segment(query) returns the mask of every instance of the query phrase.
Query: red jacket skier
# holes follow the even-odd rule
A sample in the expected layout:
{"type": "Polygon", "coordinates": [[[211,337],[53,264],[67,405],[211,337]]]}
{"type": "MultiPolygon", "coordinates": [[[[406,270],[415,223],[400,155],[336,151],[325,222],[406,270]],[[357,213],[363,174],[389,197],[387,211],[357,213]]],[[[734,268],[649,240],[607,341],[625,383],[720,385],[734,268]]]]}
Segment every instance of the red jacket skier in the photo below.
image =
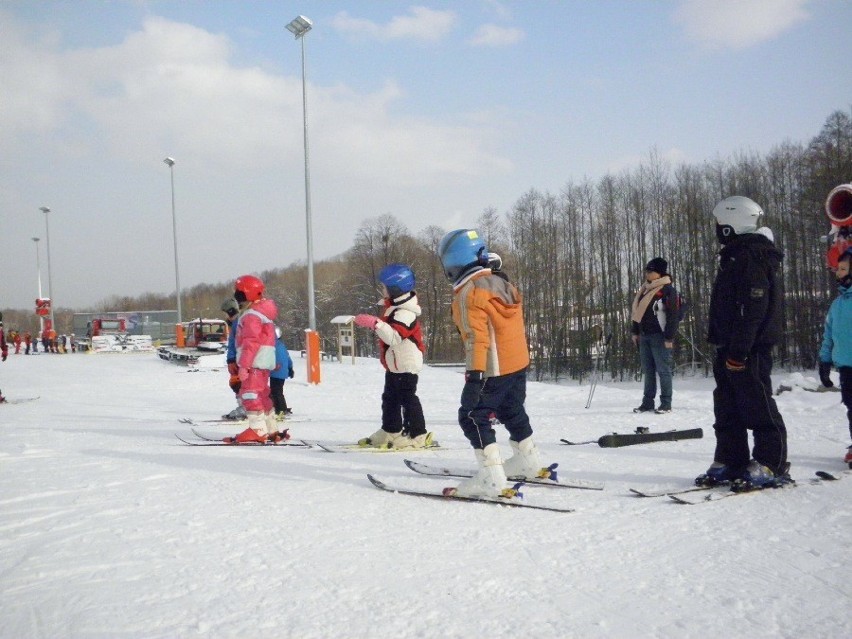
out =
{"type": "MultiPolygon", "coordinates": [[[[8,346],[5,337],[3,326],[2,317],[2,313],[0,313],[0,356],[2,357],[2,361],[6,361],[8,354],[8,346]]],[[[2,390],[0,390],[0,403],[4,403],[6,401],[2,394],[2,390]]]]}
{"type": "Polygon", "coordinates": [[[237,443],[262,442],[279,438],[269,386],[269,377],[276,364],[275,349],[276,339],[274,321],[277,317],[277,308],[273,300],[263,298],[264,284],[260,279],[251,275],[245,275],[236,280],[234,297],[243,309],[238,321],[236,340],[236,360],[240,382],[240,397],[247,414],[248,428],[234,438],[237,443]]]}

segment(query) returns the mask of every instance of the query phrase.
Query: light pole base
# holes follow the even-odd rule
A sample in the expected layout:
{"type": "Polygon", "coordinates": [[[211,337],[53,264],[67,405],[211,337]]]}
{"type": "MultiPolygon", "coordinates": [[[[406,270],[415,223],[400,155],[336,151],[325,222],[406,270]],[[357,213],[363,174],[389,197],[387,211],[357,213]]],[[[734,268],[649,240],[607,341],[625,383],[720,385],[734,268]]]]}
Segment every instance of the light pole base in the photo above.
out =
{"type": "Polygon", "coordinates": [[[307,370],[307,382],[310,384],[319,384],[321,380],[320,361],[321,357],[320,338],[318,331],[309,329],[305,329],[306,347],[306,356],[308,361],[307,370]]]}

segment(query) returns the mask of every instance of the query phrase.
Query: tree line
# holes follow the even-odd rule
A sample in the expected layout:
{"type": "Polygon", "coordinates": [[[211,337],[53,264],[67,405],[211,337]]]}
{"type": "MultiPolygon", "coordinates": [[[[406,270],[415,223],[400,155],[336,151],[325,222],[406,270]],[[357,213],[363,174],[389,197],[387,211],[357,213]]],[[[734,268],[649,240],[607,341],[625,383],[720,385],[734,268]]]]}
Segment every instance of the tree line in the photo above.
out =
{"type": "MultiPolygon", "coordinates": [[[[502,255],[505,270],[524,295],[525,317],[535,379],[583,378],[589,374],[610,335],[606,359],[597,362],[614,379],[627,379],[639,373],[638,357],[629,335],[629,307],[649,259],[660,255],[668,261],[674,284],[688,302],[687,315],[680,328],[674,354],[676,370],[707,372],[707,314],[718,249],[711,212],[717,202],[730,195],[744,195],[760,204],[777,243],[785,254],[780,280],[785,291],[785,333],[775,352],[779,364],[793,369],[814,367],[825,314],[837,288],[824,263],[829,223],[823,212],[826,194],[838,184],[852,182],[852,112],[836,111],[827,118],[821,132],[808,143],[785,141],[764,155],[744,151],[729,158],[674,166],[654,151],[637,167],[597,179],[566,183],[558,193],[527,191],[503,214],[490,207],[469,224],[481,231],[489,249],[502,255]]],[[[416,273],[428,362],[460,362],[464,357],[449,312],[452,292],[436,257],[437,245],[446,230],[432,225],[414,235],[390,213],[363,221],[350,248],[340,256],[315,263],[316,320],[327,350],[333,350],[331,319],[336,316],[379,311],[378,271],[389,262],[410,264],[416,273]]],[[[308,321],[306,264],[297,263],[258,274],[266,283],[268,295],[278,303],[285,340],[291,349],[301,349],[308,321]]],[[[232,291],[232,282],[200,285],[183,290],[184,317],[220,316],[219,305],[232,291]]],[[[159,310],[174,308],[173,296],[149,294],[138,297],[109,297],[88,311],[159,310]]],[[[25,311],[6,311],[6,326],[34,330],[38,321],[25,311]]],[[[365,331],[356,331],[358,353],[376,354],[373,338],[365,331]]],[[[58,331],[70,331],[72,310],[56,310],[58,331]]]]}

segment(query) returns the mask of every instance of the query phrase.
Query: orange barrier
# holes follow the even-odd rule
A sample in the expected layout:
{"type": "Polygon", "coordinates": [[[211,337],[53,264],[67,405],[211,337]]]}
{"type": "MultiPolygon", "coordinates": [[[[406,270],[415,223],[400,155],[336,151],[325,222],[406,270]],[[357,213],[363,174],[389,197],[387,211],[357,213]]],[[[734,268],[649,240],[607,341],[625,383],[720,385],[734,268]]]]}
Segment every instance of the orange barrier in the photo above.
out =
{"type": "Polygon", "coordinates": [[[311,384],[319,384],[321,379],[320,370],[320,337],[317,331],[305,329],[306,339],[307,371],[307,381],[311,384]]]}
{"type": "Polygon", "coordinates": [[[186,344],[184,328],[182,324],[178,323],[176,326],[176,346],[179,348],[184,348],[186,344]]]}

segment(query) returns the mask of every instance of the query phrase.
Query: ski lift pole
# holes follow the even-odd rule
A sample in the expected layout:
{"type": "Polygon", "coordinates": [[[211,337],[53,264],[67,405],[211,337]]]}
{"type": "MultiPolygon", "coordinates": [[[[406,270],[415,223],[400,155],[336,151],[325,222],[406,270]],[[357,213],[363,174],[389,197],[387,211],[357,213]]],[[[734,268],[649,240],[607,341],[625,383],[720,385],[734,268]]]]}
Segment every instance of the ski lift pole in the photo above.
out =
{"type": "Polygon", "coordinates": [[[595,360],[589,394],[585,408],[587,409],[590,407],[597,384],[599,373],[599,364],[602,358],[605,364],[608,352],[608,348],[612,335],[610,332],[604,341],[599,355],[595,360]]]}

